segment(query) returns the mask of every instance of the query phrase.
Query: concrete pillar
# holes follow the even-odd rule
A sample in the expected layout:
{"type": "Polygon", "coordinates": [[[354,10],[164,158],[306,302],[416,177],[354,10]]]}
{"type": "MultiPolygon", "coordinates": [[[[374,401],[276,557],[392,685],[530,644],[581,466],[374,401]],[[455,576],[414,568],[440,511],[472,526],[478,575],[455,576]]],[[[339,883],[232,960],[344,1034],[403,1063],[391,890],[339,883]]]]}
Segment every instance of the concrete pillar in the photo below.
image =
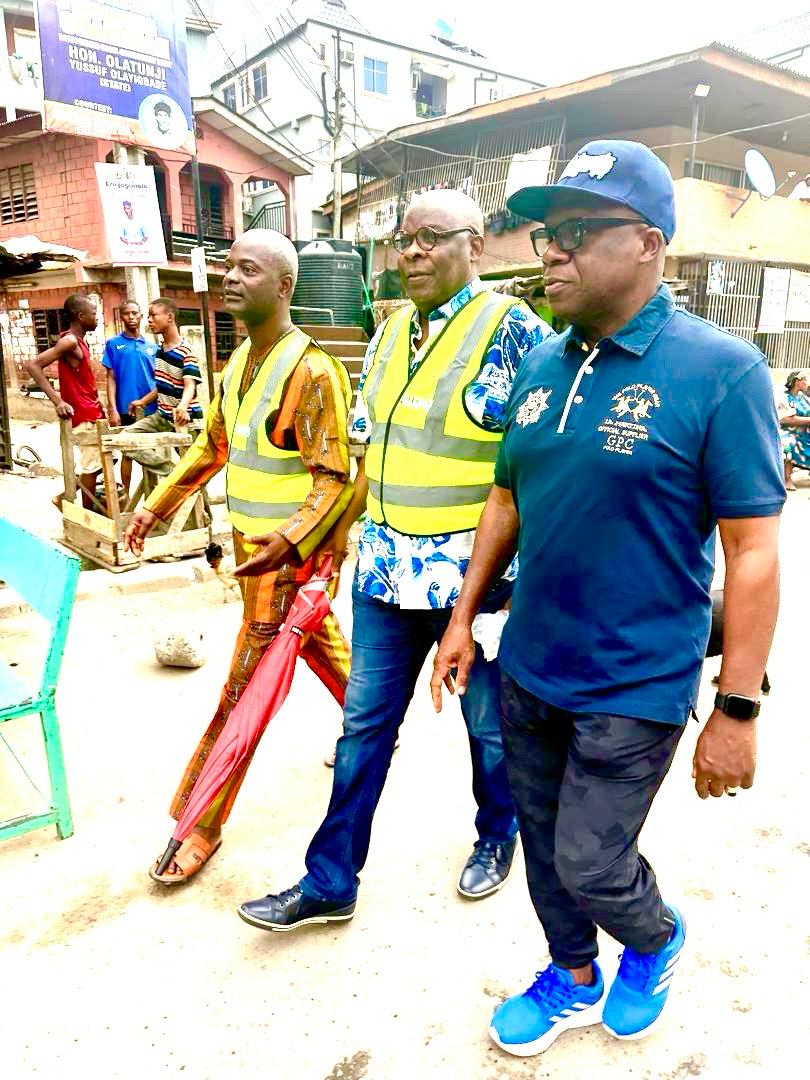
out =
{"type": "MultiPolygon", "coordinates": [[[[147,313],[150,302],[159,296],[159,286],[157,268],[149,267],[124,267],[127,295],[127,299],[133,300],[138,303],[142,312],[147,313]]],[[[144,151],[138,148],[115,143],[113,147],[113,158],[116,165],[145,165],[145,156],[144,151]]]]}
{"type": "Polygon", "coordinates": [[[198,399],[205,415],[210,403],[208,391],[207,366],[204,334],[202,325],[182,327],[181,332],[183,336],[187,341],[198,362],[202,379],[198,389],[198,399]]]}

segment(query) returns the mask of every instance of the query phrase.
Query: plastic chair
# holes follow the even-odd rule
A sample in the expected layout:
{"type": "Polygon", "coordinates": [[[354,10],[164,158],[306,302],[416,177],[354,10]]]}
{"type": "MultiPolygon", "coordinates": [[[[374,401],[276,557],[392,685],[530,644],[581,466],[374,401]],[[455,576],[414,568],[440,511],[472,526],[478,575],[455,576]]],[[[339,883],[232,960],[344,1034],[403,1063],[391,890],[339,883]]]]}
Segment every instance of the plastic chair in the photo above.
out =
{"type": "Polygon", "coordinates": [[[55,824],[60,838],[67,838],[74,832],[59,727],[55,705],[55,696],[80,568],[80,559],[0,517],[0,578],[13,588],[27,604],[41,615],[50,626],[51,632],[39,688],[31,689],[0,657],[0,725],[9,720],[31,714],[40,714],[51,788],[51,806],[46,812],[26,815],[0,822],[0,839],[55,824]]]}

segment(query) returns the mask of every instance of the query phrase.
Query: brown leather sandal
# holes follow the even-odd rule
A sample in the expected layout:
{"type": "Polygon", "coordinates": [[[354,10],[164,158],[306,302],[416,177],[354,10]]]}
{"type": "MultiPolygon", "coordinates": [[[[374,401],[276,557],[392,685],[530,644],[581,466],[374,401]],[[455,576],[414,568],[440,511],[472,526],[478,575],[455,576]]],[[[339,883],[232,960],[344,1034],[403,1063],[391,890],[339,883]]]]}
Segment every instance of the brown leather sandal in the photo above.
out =
{"type": "Polygon", "coordinates": [[[150,879],[165,886],[171,886],[183,884],[200,871],[221,846],[221,839],[213,845],[203,837],[198,834],[193,833],[182,843],[169,867],[176,867],[179,873],[165,873],[157,876],[156,871],[159,861],[157,860],[149,872],[150,879]]]}

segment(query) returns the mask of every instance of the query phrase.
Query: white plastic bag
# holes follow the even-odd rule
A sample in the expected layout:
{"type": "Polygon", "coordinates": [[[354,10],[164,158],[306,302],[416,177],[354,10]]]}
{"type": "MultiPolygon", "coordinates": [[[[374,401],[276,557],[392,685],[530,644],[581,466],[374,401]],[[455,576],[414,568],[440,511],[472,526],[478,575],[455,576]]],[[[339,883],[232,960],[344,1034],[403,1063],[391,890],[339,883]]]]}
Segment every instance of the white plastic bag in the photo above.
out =
{"type": "Polygon", "coordinates": [[[480,614],[475,617],[472,624],[472,635],[474,640],[480,644],[486,661],[491,661],[497,658],[502,632],[510,613],[506,610],[500,610],[494,613],[480,614]]]}

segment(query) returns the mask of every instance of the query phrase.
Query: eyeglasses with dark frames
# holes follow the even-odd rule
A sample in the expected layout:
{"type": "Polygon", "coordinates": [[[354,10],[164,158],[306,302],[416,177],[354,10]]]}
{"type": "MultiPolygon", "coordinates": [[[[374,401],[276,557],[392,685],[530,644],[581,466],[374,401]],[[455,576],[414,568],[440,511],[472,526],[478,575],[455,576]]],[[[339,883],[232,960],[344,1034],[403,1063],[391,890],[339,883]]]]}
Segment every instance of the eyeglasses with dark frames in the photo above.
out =
{"type": "Polygon", "coordinates": [[[531,231],[530,236],[535,254],[541,258],[550,244],[554,241],[562,252],[570,253],[580,248],[589,232],[627,225],[649,225],[642,219],[594,217],[592,218],[576,218],[568,219],[555,226],[541,226],[531,231]]]}
{"type": "Polygon", "coordinates": [[[439,231],[428,226],[418,228],[415,233],[397,232],[393,238],[393,246],[401,253],[409,249],[414,240],[420,249],[426,252],[431,251],[440,242],[460,233],[469,232],[474,236],[481,236],[473,227],[468,226],[450,230],[439,231]]]}

